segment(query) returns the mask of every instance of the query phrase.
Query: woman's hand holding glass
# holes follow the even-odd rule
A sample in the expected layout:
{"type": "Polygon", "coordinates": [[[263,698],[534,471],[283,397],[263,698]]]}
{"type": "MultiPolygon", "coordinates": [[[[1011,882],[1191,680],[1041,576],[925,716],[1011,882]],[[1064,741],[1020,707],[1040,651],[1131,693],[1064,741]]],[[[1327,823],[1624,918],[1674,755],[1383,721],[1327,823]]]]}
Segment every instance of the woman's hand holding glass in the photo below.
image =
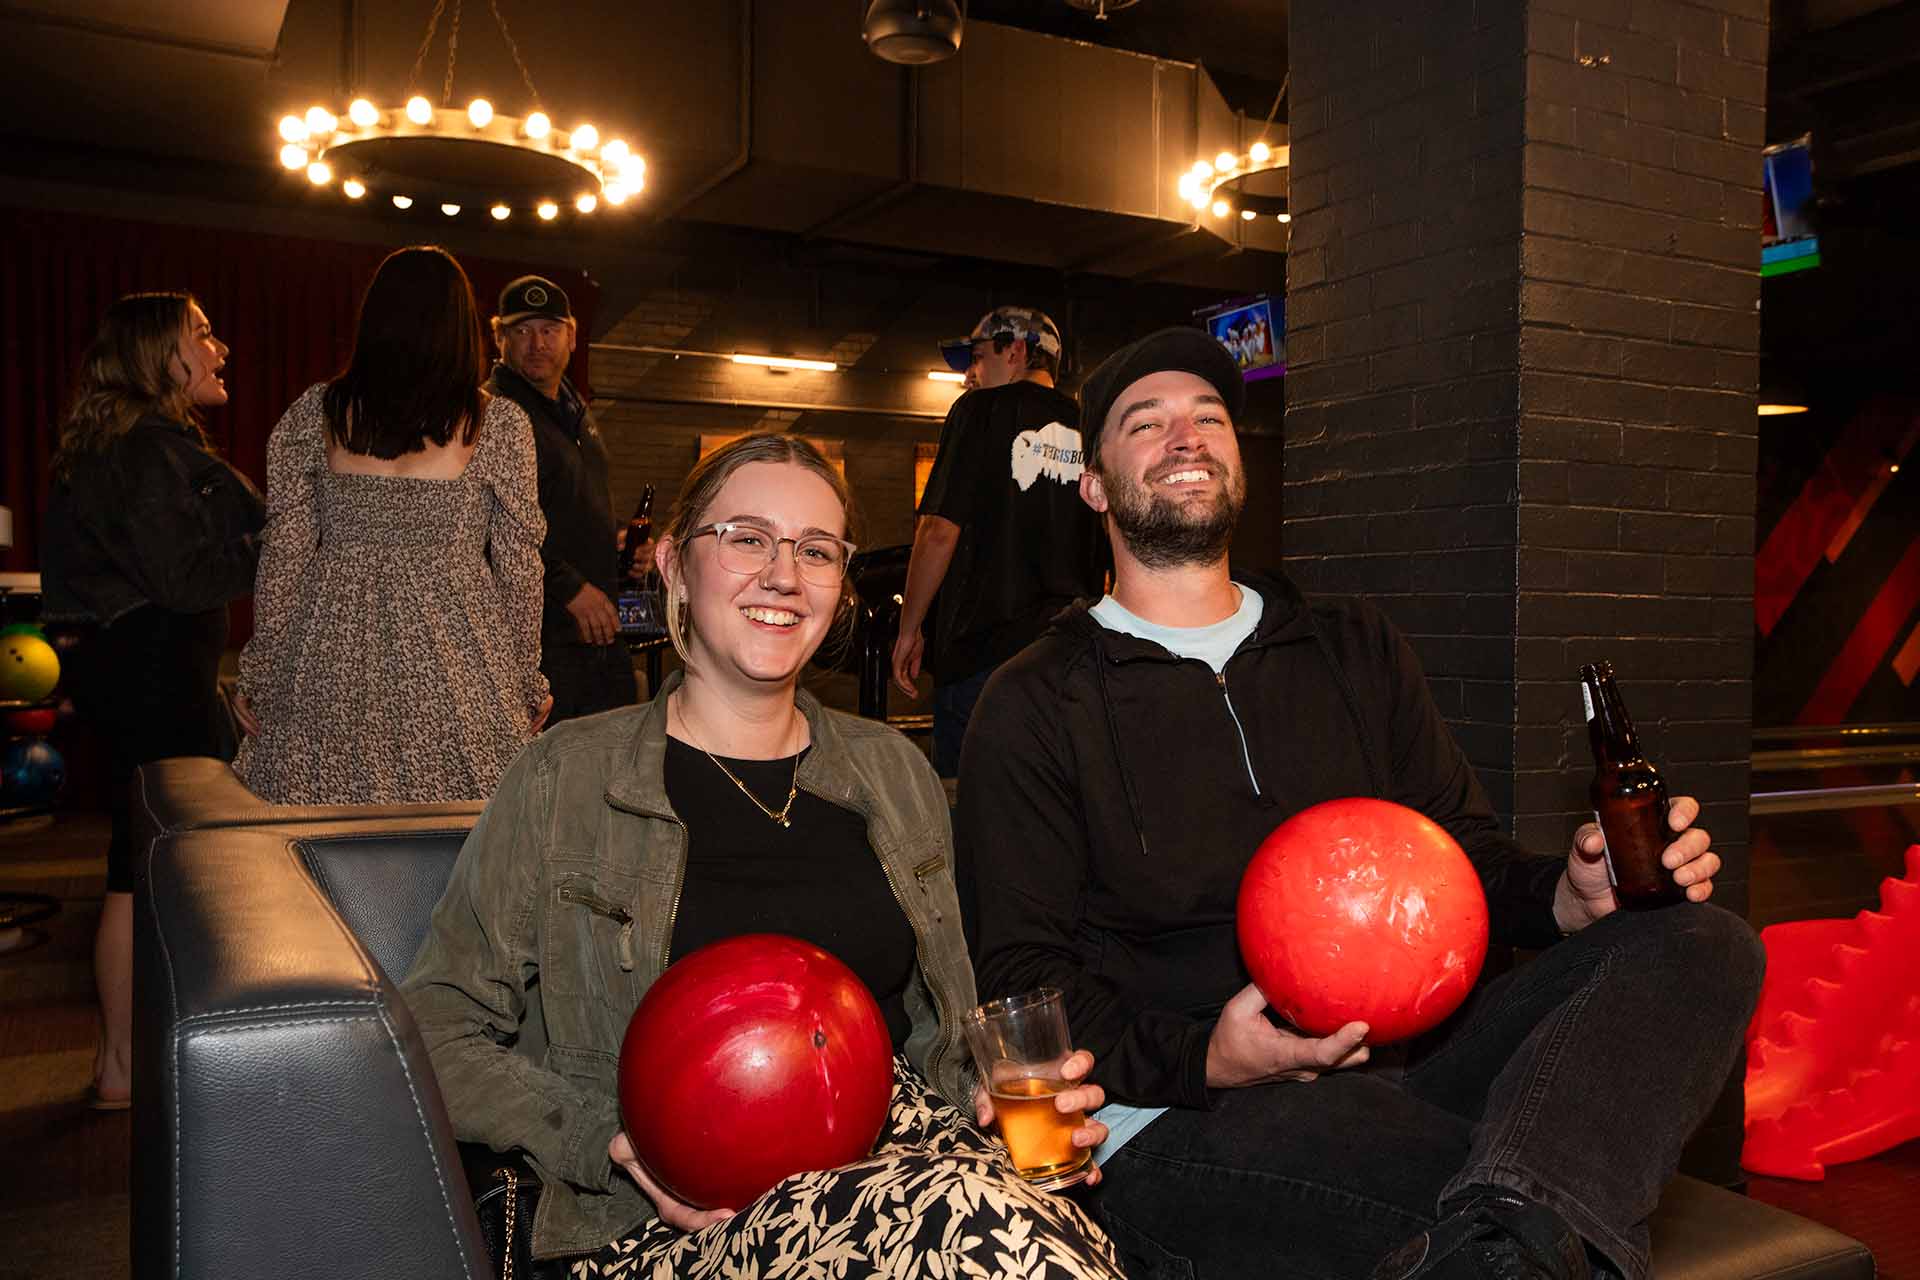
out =
{"type": "MultiPolygon", "coordinates": [[[[1054,1107],[1061,1114],[1087,1113],[1088,1118],[1072,1131],[1070,1141],[1075,1148],[1092,1150],[1108,1139],[1108,1127],[1090,1115],[1104,1105],[1106,1098],[1103,1087],[1086,1081],[1096,1061],[1092,1052],[1082,1049],[1073,1052],[1061,1065],[1061,1076],[1074,1086],[1051,1096],[1054,1107]]],[[[975,1087],[974,1101],[977,1123],[984,1129],[994,1126],[996,1115],[991,1093],[983,1081],[975,1087]]],[[[1083,1180],[1086,1185],[1098,1185],[1102,1175],[1098,1165],[1090,1162],[1083,1180]]]]}

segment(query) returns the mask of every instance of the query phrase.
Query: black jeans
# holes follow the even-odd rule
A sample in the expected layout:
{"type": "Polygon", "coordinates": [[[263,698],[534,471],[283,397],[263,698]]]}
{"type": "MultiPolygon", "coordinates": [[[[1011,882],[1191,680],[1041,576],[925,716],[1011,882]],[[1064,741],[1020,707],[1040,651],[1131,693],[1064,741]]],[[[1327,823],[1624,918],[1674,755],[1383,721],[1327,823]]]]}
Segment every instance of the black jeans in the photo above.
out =
{"type": "Polygon", "coordinates": [[[1107,1161],[1092,1199],[1126,1257],[1130,1277],[1365,1276],[1383,1255],[1436,1220],[1438,1204],[1470,1185],[1506,1187],[1552,1207],[1630,1280],[1648,1273],[1648,1218],[1687,1140],[1723,1088],[1759,994],[1765,952],[1746,922],[1718,908],[1687,904],[1649,913],[1617,912],[1477,990],[1457,1015],[1410,1050],[1405,1070],[1364,1068],[1323,1074],[1318,1080],[1213,1092],[1211,1111],[1170,1110],[1107,1161]]]}
{"type": "Polygon", "coordinates": [[[541,669],[549,681],[554,703],[548,722],[549,726],[574,718],[632,705],[639,699],[632,657],[625,643],[617,639],[611,644],[556,643],[543,637],[541,669]]]}

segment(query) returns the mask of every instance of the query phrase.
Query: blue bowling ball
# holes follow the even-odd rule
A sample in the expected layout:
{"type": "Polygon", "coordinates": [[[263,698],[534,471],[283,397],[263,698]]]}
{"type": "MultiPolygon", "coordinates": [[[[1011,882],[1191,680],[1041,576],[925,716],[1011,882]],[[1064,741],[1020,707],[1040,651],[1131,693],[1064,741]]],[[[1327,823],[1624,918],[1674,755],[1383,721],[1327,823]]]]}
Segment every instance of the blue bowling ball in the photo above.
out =
{"type": "Polygon", "coordinates": [[[0,755],[0,796],[10,805],[37,805],[50,801],[59,790],[65,779],[65,763],[60,753],[44,741],[30,739],[11,742],[0,755]]]}

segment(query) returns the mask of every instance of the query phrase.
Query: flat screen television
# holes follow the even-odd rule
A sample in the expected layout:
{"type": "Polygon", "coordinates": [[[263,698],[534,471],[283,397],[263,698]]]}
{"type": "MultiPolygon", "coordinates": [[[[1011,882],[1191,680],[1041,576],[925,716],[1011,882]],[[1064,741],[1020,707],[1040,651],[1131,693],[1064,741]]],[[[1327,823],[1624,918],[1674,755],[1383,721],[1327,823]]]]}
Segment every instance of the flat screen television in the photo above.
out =
{"type": "Polygon", "coordinates": [[[1240,299],[1200,309],[1194,313],[1196,321],[1233,355],[1246,381],[1284,375],[1285,371],[1284,342],[1284,299],[1276,300],[1263,295],[1249,299],[1240,299]]]}
{"type": "Polygon", "coordinates": [[[1761,275],[1765,278],[1820,266],[1820,247],[1813,218],[1814,208],[1810,134],[1768,147],[1763,152],[1763,210],[1761,275]]]}

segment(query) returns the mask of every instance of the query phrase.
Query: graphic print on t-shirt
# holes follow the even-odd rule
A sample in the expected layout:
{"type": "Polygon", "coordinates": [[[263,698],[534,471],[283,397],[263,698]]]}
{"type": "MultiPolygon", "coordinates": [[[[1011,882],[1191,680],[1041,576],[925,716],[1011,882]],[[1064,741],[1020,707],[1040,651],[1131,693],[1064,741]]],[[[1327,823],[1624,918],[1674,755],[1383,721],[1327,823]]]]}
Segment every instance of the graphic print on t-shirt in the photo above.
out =
{"type": "Polygon", "coordinates": [[[1012,477],[1023,493],[1042,475],[1069,485],[1076,485],[1083,470],[1083,452],[1081,434],[1056,420],[1037,430],[1022,431],[1015,437],[1011,452],[1012,477]]]}

